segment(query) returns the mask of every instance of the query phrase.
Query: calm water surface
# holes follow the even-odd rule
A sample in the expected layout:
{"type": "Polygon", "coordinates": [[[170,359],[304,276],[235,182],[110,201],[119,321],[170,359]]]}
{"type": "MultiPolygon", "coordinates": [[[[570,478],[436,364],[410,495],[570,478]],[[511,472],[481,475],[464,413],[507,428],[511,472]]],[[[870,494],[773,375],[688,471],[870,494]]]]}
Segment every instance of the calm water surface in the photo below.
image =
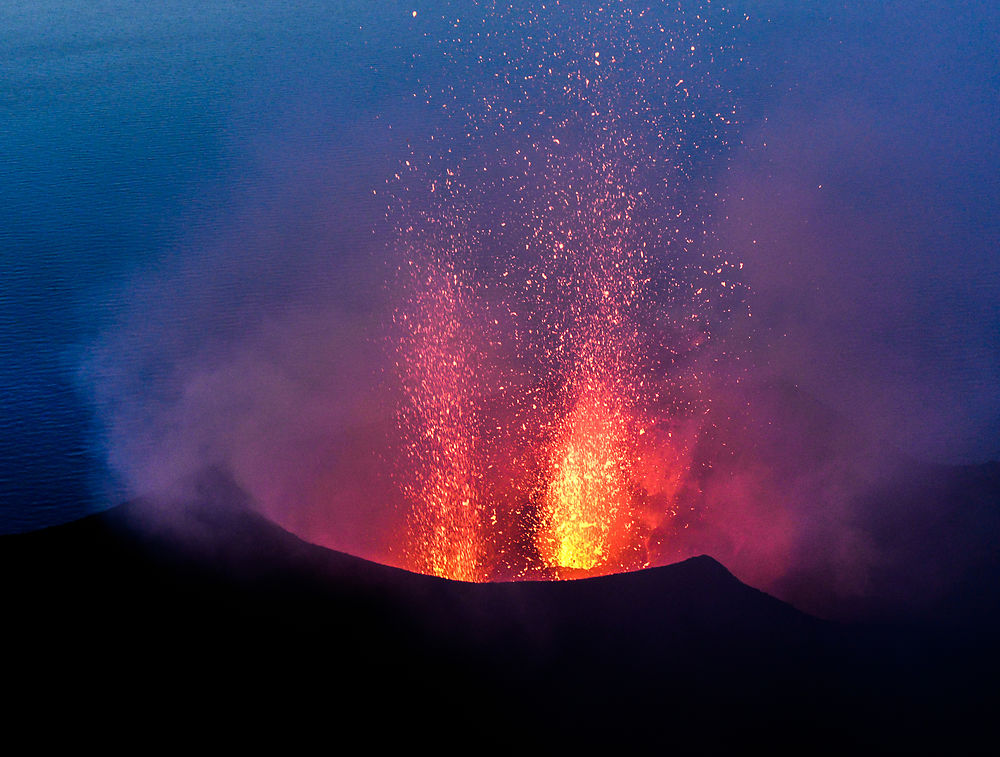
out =
{"type": "Polygon", "coordinates": [[[381,101],[398,99],[397,72],[405,57],[395,40],[405,39],[408,15],[395,3],[339,2],[202,2],[170,0],[149,6],[124,0],[39,0],[0,7],[0,506],[0,532],[18,532],[74,518],[113,502],[119,494],[108,487],[97,423],[77,373],[88,348],[126,305],[121,292],[129,277],[170,257],[176,246],[208,234],[227,214],[226,203],[248,185],[267,181],[243,159],[244,150],[287,118],[311,124],[297,140],[321,142],[342,125],[360,120],[381,101]],[[320,113],[289,113],[289,102],[307,110],[315,100],[320,113]],[[302,89],[311,92],[303,107],[302,89]]]}

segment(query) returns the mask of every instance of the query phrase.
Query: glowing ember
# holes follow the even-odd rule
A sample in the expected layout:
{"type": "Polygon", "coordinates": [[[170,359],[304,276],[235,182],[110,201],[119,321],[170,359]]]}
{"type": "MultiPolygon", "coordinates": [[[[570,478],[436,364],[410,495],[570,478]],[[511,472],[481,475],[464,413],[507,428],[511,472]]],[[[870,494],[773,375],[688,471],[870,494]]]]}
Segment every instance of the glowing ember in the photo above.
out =
{"type": "Polygon", "coordinates": [[[642,11],[614,1],[549,7],[485,4],[451,26],[439,45],[446,63],[481,73],[425,85],[423,101],[447,114],[446,126],[405,160],[391,191],[403,299],[396,311],[393,345],[406,400],[399,416],[406,453],[397,473],[409,516],[404,551],[412,569],[463,580],[591,574],[639,567],[645,561],[647,537],[675,514],[697,421],[706,411],[699,358],[711,342],[711,327],[739,301],[738,268],[712,248],[707,222],[711,211],[696,192],[684,193],[705,158],[722,146],[734,111],[714,97],[707,70],[728,48],[710,45],[715,24],[731,25],[727,10],[705,5],[688,14],[659,5],[642,11]]]}
{"type": "Polygon", "coordinates": [[[400,313],[399,320],[404,329],[408,360],[400,364],[410,404],[403,420],[411,429],[408,453],[411,476],[403,487],[410,500],[420,504],[410,512],[411,529],[415,537],[408,549],[412,566],[423,572],[468,581],[480,579],[479,562],[479,499],[475,484],[476,448],[475,411],[469,398],[474,377],[467,351],[470,346],[464,325],[468,291],[450,264],[413,266],[412,303],[433,316],[431,320],[419,320],[400,313]]]}

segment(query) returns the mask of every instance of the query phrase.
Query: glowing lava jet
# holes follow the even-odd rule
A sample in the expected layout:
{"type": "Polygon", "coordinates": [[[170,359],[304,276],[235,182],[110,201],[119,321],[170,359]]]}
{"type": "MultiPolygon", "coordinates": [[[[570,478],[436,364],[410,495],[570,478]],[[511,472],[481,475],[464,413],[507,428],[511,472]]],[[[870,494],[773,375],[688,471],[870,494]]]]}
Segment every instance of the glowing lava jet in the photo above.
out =
{"type": "Polygon", "coordinates": [[[548,567],[589,571],[606,563],[612,556],[618,540],[630,521],[629,451],[624,438],[625,419],[613,395],[596,388],[586,390],[560,425],[560,440],[554,447],[545,487],[536,542],[543,561],[548,567]]]}
{"type": "Polygon", "coordinates": [[[483,580],[480,565],[480,500],[476,486],[477,446],[475,408],[471,400],[474,379],[473,368],[468,359],[468,290],[449,260],[410,264],[410,311],[397,313],[406,347],[404,360],[400,361],[405,392],[409,401],[401,420],[410,430],[407,453],[409,472],[403,491],[414,505],[409,514],[411,539],[406,549],[411,566],[420,572],[466,581],[483,580]]]}
{"type": "Polygon", "coordinates": [[[708,323],[735,289],[733,266],[709,249],[708,214],[676,188],[690,180],[707,144],[723,145],[721,126],[732,122],[722,103],[698,99],[710,90],[705,72],[724,48],[706,48],[714,19],[726,24],[729,11],[706,5],[687,15],[665,3],[636,11],[629,2],[581,2],[569,8],[528,3],[517,12],[488,3],[453,26],[441,49],[481,77],[463,75],[423,90],[424,100],[458,120],[460,136],[442,134],[436,148],[413,149],[392,190],[403,298],[395,313],[395,352],[405,400],[399,416],[405,454],[397,474],[408,515],[403,550],[411,569],[466,581],[537,577],[566,578],[635,568],[644,563],[647,535],[675,513],[692,441],[674,432],[705,412],[699,391],[676,391],[697,369],[676,370],[707,341],[708,323]],[[484,40],[498,34],[496,13],[502,16],[515,47],[469,47],[466,34],[484,40]]]}
{"type": "Polygon", "coordinates": [[[562,380],[561,400],[567,411],[554,422],[555,432],[546,454],[535,543],[544,566],[558,576],[620,568],[622,552],[642,549],[638,534],[633,529],[634,466],[638,457],[636,443],[641,390],[637,364],[642,350],[637,320],[645,284],[643,250],[630,239],[632,202],[621,190],[614,165],[598,156],[596,161],[575,159],[575,173],[579,210],[550,220],[556,235],[573,241],[560,247],[561,265],[551,266],[560,285],[545,309],[549,326],[563,335],[550,358],[562,380]]]}

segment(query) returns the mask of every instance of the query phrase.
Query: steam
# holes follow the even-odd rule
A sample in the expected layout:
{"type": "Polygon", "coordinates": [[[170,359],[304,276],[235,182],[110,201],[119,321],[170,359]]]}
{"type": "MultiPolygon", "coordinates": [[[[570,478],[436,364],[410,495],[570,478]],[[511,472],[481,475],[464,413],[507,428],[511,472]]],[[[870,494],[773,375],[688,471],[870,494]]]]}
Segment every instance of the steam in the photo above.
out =
{"type": "Polygon", "coordinates": [[[704,521],[693,525],[692,547],[715,555],[746,580],[818,613],[846,616],[903,611],[942,595],[985,554],[997,531],[997,516],[967,492],[982,471],[944,466],[985,463],[1000,457],[1000,349],[996,303],[1000,301],[996,195],[984,196],[984,171],[995,170],[1000,150],[984,125],[997,122],[984,108],[986,50],[974,43],[979,27],[945,9],[930,9],[911,24],[894,12],[876,18],[866,9],[834,15],[822,24],[807,23],[793,12],[778,22],[787,29],[802,23],[803,40],[767,68],[777,92],[767,115],[744,134],[744,143],[721,190],[729,218],[719,225],[720,240],[744,260],[756,329],[741,390],[723,389],[716,398],[728,397],[729,455],[719,455],[704,483],[704,521]],[[857,28],[879,24],[879,50],[859,46],[857,28]]]}
{"type": "MultiPolygon", "coordinates": [[[[231,478],[267,516],[312,540],[355,553],[388,559],[385,520],[393,514],[390,496],[379,473],[393,410],[391,391],[382,387],[384,351],[380,332],[385,300],[381,263],[371,231],[375,221],[369,175],[332,155],[302,153],[302,141],[294,140],[251,157],[245,173],[274,176],[273,183],[250,187],[225,198],[205,217],[189,219],[190,234],[154,266],[140,272],[110,300],[122,303],[117,324],[94,346],[82,371],[105,430],[109,471],[130,498],[152,499],[167,509],[193,501],[200,476],[214,468],[231,478]]],[[[367,154],[360,133],[353,133],[358,151],[367,154]]]]}
{"type": "Polygon", "coordinates": [[[712,471],[703,478],[702,512],[677,539],[691,552],[713,553],[743,579],[818,613],[843,617],[905,611],[941,596],[988,554],[999,528],[994,507],[988,505],[988,468],[948,468],[1000,459],[1000,313],[1000,267],[995,177],[1000,158],[996,132],[994,61],[979,36],[997,28],[997,11],[982,4],[966,16],[924,4],[920,15],[904,9],[843,9],[818,22],[806,9],[771,9],[774,34],[795,34],[795,45],[758,49],[759,93],[769,91],[767,113],[743,134],[743,145],[719,190],[728,217],[718,224],[721,243],[744,261],[755,325],[740,386],[727,382],[713,391],[727,448],[715,450],[712,471]],[[862,40],[879,39],[877,49],[862,40]]]}
{"type": "MultiPolygon", "coordinates": [[[[945,116],[917,123],[918,102],[929,91],[949,114],[983,109],[931,71],[931,90],[897,71],[847,70],[848,83],[883,77],[854,91],[815,93],[811,101],[772,101],[768,120],[746,128],[729,174],[716,180],[722,206],[709,231],[745,268],[752,322],[734,326],[726,350],[707,354],[712,410],[690,435],[698,440],[690,479],[679,485],[680,514],[654,533],[655,561],[663,563],[698,553],[710,553],[749,583],[825,615],[849,616],[907,601],[959,574],[986,537],[973,534],[955,501],[929,502],[900,483],[930,475],[931,465],[997,458],[1000,366],[997,303],[1000,299],[995,200],[975,199],[960,181],[983,188],[974,146],[996,158],[995,134],[973,130],[974,147],[932,145],[937,134],[959,128],[945,116]],[[944,515],[965,524],[940,548],[927,524],[944,515]],[[741,362],[713,361],[737,343],[745,345],[741,362]],[[893,110],[874,101],[879,91],[893,91],[901,104],[893,110]]],[[[389,463],[397,457],[395,415],[400,399],[383,341],[394,307],[383,238],[371,234],[385,208],[373,193],[387,173],[373,156],[404,155],[370,120],[338,131],[258,135],[254,154],[238,156],[239,173],[254,179],[191,217],[179,242],[110,296],[119,318],[94,346],[81,372],[105,432],[109,472],[131,496],[152,499],[168,510],[190,501],[205,470],[220,469],[244,490],[260,511],[311,541],[398,565],[393,543],[403,525],[389,463]]],[[[773,69],[749,85],[770,92],[773,69]]],[[[800,54],[834,56],[807,43],[800,54]]]]}

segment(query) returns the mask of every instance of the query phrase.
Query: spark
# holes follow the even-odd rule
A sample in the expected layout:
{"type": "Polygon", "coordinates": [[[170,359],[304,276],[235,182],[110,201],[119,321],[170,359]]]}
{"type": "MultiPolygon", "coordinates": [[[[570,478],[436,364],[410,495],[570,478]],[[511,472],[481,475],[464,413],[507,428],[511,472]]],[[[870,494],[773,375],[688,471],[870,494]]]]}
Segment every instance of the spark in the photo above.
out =
{"type": "Polygon", "coordinates": [[[427,107],[447,114],[432,147],[413,147],[389,188],[395,248],[404,260],[398,275],[402,300],[396,311],[392,342],[404,396],[398,419],[407,450],[396,473],[408,513],[404,547],[412,569],[461,580],[540,576],[557,577],[629,569],[646,564],[646,540],[675,515],[697,430],[708,406],[702,355],[716,346],[712,331],[745,310],[739,265],[714,246],[709,229],[712,207],[701,189],[714,161],[723,159],[738,118],[731,96],[714,84],[710,74],[730,49],[727,33],[735,24],[728,12],[707,2],[687,14],[658,4],[640,12],[629,3],[612,1],[574,5],[482,2],[438,43],[443,65],[457,74],[424,83],[417,94],[427,107]]]}

